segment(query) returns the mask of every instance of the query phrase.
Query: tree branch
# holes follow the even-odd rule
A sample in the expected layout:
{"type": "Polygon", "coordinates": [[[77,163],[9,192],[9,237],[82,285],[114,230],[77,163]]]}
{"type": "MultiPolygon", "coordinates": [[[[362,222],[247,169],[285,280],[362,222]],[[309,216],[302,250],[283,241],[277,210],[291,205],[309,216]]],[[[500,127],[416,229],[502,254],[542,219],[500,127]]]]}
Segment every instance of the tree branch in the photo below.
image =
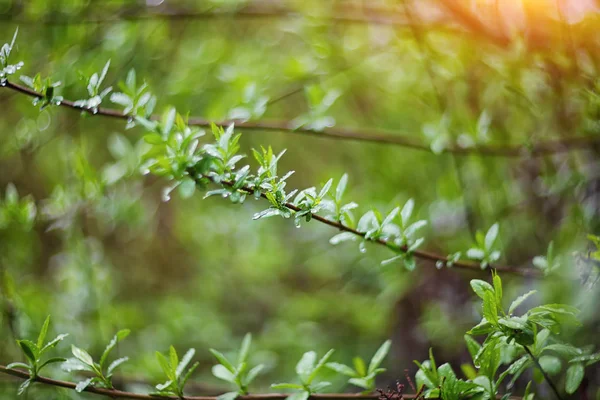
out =
{"type": "MultiPolygon", "coordinates": [[[[93,115],[100,115],[120,119],[128,119],[130,117],[115,109],[99,108],[97,112],[77,106],[71,101],[67,100],[63,100],[60,104],[61,106],[73,109],[93,115]]],[[[529,277],[534,277],[538,278],[543,276],[539,270],[532,268],[520,268],[511,266],[495,265],[490,265],[489,269],[495,269],[500,272],[529,277]]],[[[318,215],[312,215],[313,219],[342,231],[351,233],[359,237],[365,238],[365,233],[318,215]]],[[[448,257],[427,251],[415,250],[412,254],[418,258],[434,262],[441,262],[445,263],[449,261],[448,257]]],[[[15,84],[10,82],[6,82],[5,87],[33,97],[42,98],[42,94],[20,85],[15,84]]],[[[453,262],[453,267],[473,271],[482,272],[479,263],[464,261],[453,262]]],[[[407,246],[403,246],[399,247],[392,242],[382,239],[378,239],[372,242],[403,252],[407,252],[407,246]]],[[[189,125],[202,126],[210,126],[209,121],[197,118],[190,118],[189,125]]],[[[255,123],[249,128],[262,129],[266,126],[269,129],[273,129],[272,126],[264,123],[255,123]]],[[[301,211],[298,207],[290,203],[285,203],[284,206],[293,211],[301,211]]],[[[255,192],[250,187],[244,187],[239,190],[249,193],[255,192]]],[[[235,126],[249,129],[248,123],[242,123],[235,126]]],[[[198,181],[199,177],[195,176],[194,170],[189,172],[192,177],[198,181]]],[[[234,185],[230,182],[220,182],[228,186],[234,185]]],[[[265,194],[261,192],[261,197],[266,198],[265,194]]],[[[210,179],[207,175],[202,177],[210,179]]],[[[217,123],[218,124],[225,124],[225,122],[217,123]]],[[[235,121],[225,121],[228,123],[235,121]]],[[[159,118],[155,115],[154,119],[159,118]]],[[[317,133],[313,131],[305,131],[310,132],[317,133]]]]}
{"type": "Polygon", "coordinates": [[[547,383],[549,384],[556,397],[558,400],[562,400],[562,398],[558,389],[553,382],[546,372],[542,367],[538,359],[536,358],[528,347],[529,346],[523,346],[523,347],[538,369],[539,369],[547,383]]]}
{"type": "MultiPolygon", "coordinates": [[[[128,392],[114,389],[107,389],[88,386],[84,392],[115,398],[145,400],[167,399],[168,400],[217,400],[217,396],[187,396],[183,397],[167,396],[160,396],[128,392]]],[[[332,394],[313,394],[309,397],[314,400],[377,400],[380,394],[370,394],[334,393],[332,394]]],[[[269,393],[265,394],[259,394],[238,396],[236,400],[285,400],[290,394],[269,393]]],[[[76,385],[75,383],[38,376],[34,381],[42,384],[75,390],[76,385]]],[[[0,373],[6,374],[23,379],[29,379],[30,375],[26,372],[13,369],[9,369],[4,366],[0,365],[0,373]]],[[[414,395],[405,395],[403,399],[414,399],[414,395]]]]}
{"type": "MultiPolygon", "coordinates": [[[[488,269],[494,269],[499,272],[516,275],[535,278],[540,278],[543,276],[538,269],[530,268],[520,268],[511,266],[497,265],[490,265],[488,269]]],[[[311,219],[316,220],[322,223],[335,228],[343,232],[347,232],[353,234],[358,237],[364,238],[366,234],[353,228],[332,220],[326,218],[317,214],[312,214],[311,219]]],[[[410,253],[419,259],[430,261],[435,263],[439,261],[445,263],[450,260],[446,257],[435,253],[420,250],[416,250],[410,253]]],[[[456,268],[478,272],[483,272],[479,263],[464,261],[457,261],[453,263],[452,268],[456,268]]],[[[392,249],[407,252],[409,246],[398,246],[391,241],[380,239],[369,241],[386,247],[392,249]]],[[[200,185],[203,177],[216,183],[211,177],[203,175],[198,176],[191,168],[187,173],[200,185]]],[[[301,209],[292,203],[286,202],[283,206],[296,212],[301,211],[301,209]]],[[[254,190],[249,187],[242,187],[239,190],[247,194],[253,194],[254,190]]],[[[217,184],[232,187],[234,182],[222,181],[217,184]]],[[[261,198],[267,199],[266,195],[261,192],[261,198]]]]}
{"type": "MultiPolygon", "coordinates": [[[[331,128],[320,131],[304,127],[294,129],[288,121],[241,121],[233,120],[211,121],[201,117],[190,117],[188,122],[190,126],[210,127],[211,123],[221,126],[225,126],[235,123],[236,127],[243,131],[283,132],[289,134],[307,135],[321,138],[387,144],[428,152],[432,152],[430,146],[416,139],[409,133],[400,136],[397,131],[379,130],[364,130],[339,127],[331,128]]],[[[573,137],[535,143],[527,146],[488,146],[482,145],[464,148],[455,146],[447,148],[443,152],[464,156],[471,155],[478,155],[504,157],[525,157],[567,152],[573,150],[584,150],[595,144],[600,144],[600,135],[595,136],[573,137]]],[[[77,106],[71,100],[62,100],[60,106],[95,115],[99,115],[121,119],[129,119],[129,116],[116,109],[110,108],[99,108],[97,112],[77,106]]],[[[7,81],[3,87],[35,98],[43,98],[43,94],[22,85],[7,81]]],[[[160,119],[157,115],[150,119],[160,119]]]]}

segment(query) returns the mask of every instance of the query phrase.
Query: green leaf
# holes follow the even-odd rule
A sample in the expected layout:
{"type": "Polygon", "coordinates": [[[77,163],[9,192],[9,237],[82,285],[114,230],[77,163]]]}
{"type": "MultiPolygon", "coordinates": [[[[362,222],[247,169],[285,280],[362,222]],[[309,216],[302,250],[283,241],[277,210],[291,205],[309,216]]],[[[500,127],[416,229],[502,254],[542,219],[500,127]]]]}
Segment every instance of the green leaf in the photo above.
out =
{"type": "Polygon", "coordinates": [[[20,395],[24,393],[33,381],[31,378],[26,380],[22,383],[21,384],[18,389],[17,394],[20,395]]]}
{"type": "Polygon", "coordinates": [[[514,317],[504,318],[505,317],[498,319],[498,323],[511,329],[520,330],[526,329],[527,327],[527,319],[523,317],[514,317]]]}
{"type": "Polygon", "coordinates": [[[411,216],[414,208],[414,204],[415,204],[413,199],[409,199],[405,204],[401,211],[401,217],[402,227],[406,227],[411,216]]]}
{"type": "Polygon", "coordinates": [[[544,347],[543,351],[549,350],[554,351],[560,354],[561,356],[571,358],[569,357],[574,357],[579,356],[583,354],[582,350],[572,345],[564,344],[556,343],[558,344],[552,344],[544,347]]]}
{"type": "Polygon", "coordinates": [[[123,357],[115,360],[110,364],[107,370],[107,376],[110,377],[113,375],[115,369],[117,368],[124,363],[130,359],[127,357],[123,357]]]}
{"type": "Polygon", "coordinates": [[[109,354],[114,348],[117,344],[117,343],[125,338],[130,334],[130,330],[129,329],[125,329],[117,332],[111,340],[105,349],[103,353],[99,362],[99,363],[102,369],[103,367],[105,362],[109,354]]]}
{"type": "Polygon", "coordinates": [[[315,364],[317,356],[314,351],[305,352],[296,366],[296,372],[305,384],[310,384],[307,381],[310,375],[315,367],[315,364]]]}
{"type": "Polygon", "coordinates": [[[179,359],[176,351],[174,347],[175,346],[170,346],[169,351],[169,362],[170,368],[175,378],[175,379],[172,380],[176,380],[177,377],[176,372],[177,367],[179,364],[179,359]]]}
{"type": "Polygon", "coordinates": [[[569,363],[580,362],[585,362],[587,366],[588,366],[600,361],[600,353],[597,353],[593,354],[575,357],[573,359],[569,360],[569,363]]]}
{"type": "Polygon", "coordinates": [[[250,370],[246,376],[244,383],[245,385],[249,385],[264,368],[264,364],[260,364],[250,369],[250,370]]]}
{"type": "Polygon", "coordinates": [[[217,400],[235,400],[238,396],[239,395],[238,392],[229,392],[222,394],[217,397],[217,400]]]}
{"type": "Polygon", "coordinates": [[[43,345],[43,343],[47,334],[48,329],[50,321],[50,316],[47,316],[47,317],[42,327],[37,340],[37,349],[41,349],[43,345]]]}
{"type": "Polygon", "coordinates": [[[437,375],[431,371],[429,367],[431,362],[427,361],[423,362],[422,364],[415,360],[414,359],[414,363],[419,367],[419,369],[416,374],[417,384],[424,384],[427,388],[432,389],[438,386],[437,375]]]}
{"type": "Polygon", "coordinates": [[[247,361],[247,359],[252,340],[252,335],[248,332],[243,339],[240,351],[238,358],[238,364],[241,364],[247,361]]]}
{"type": "Polygon", "coordinates": [[[195,362],[189,369],[182,379],[181,380],[181,389],[183,390],[184,387],[188,380],[196,369],[200,365],[199,362],[195,362]]]}
{"type": "Polygon", "coordinates": [[[497,273],[493,272],[493,285],[495,294],[496,302],[498,310],[502,310],[502,302],[503,294],[502,283],[501,279],[497,273]]]}
{"type": "Polygon", "coordinates": [[[363,359],[359,357],[355,357],[354,359],[353,357],[353,364],[355,369],[360,376],[366,376],[367,374],[367,370],[363,359]]]}
{"type": "Polygon", "coordinates": [[[477,354],[480,350],[481,349],[481,345],[473,338],[469,335],[464,335],[464,339],[466,343],[467,348],[473,360],[475,358],[477,354]]]}
{"type": "Polygon", "coordinates": [[[311,393],[314,393],[319,392],[323,389],[330,386],[331,384],[330,382],[322,381],[323,382],[319,382],[313,385],[311,385],[310,389],[311,393]]]}
{"type": "Polygon", "coordinates": [[[482,299],[484,299],[486,291],[487,292],[494,292],[494,288],[489,283],[482,280],[476,279],[470,281],[470,284],[473,290],[476,294],[476,295],[482,299]]]}
{"type": "Polygon", "coordinates": [[[78,382],[75,388],[76,392],[78,392],[79,393],[84,391],[92,382],[93,378],[89,378],[82,381],[78,382]]]}
{"type": "Polygon", "coordinates": [[[175,379],[175,374],[166,358],[162,353],[158,352],[156,352],[156,357],[162,370],[170,381],[174,381],[175,379]]]}
{"type": "Polygon", "coordinates": [[[62,357],[55,357],[51,358],[42,363],[38,368],[38,372],[43,368],[48,365],[61,362],[61,363],[66,361],[66,359],[62,357]]]}
{"type": "Polygon", "coordinates": [[[21,348],[26,357],[30,362],[32,365],[36,365],[37,359],[37,355],[38,351],[35,344],[32,342],[28,340],[18,340],[17,342],[21,348]]]}
{"type": "Polygon", "coordinates": [[[178,364],[176,368],[176,372],[175,374],[176,378],[179,378],[195,354],[195,349],[191,348],[186,353],[178,364]]]}
{"type": "Polygon", "coordinates": [[[561,370],[562,364],[559,358],[552,356],[544,355],[539,358],[539,362],[543,370],[550,375],[554,375],[558,374],[561,370]]]}
{"type": "Polygon", "coordinates": [[[348,380],[348,383],[362,388],[367,390],[372,389],[372,385],[369,380],[368,380],[364,378],[352,378],[348,380]]]}
{"type": "Polygon", "coordinates": [[[285,383],[279,383],[275,384],[272,384],[270,387],[273,389],[291,389],[304,390],[304,386],[300,385],[301,384],[285,383]]]}
{"type": "Polygon", "coordinates": [[[340,363],[334,362],[330,362],[326,364],[326,367],[338,373],[351,377],[357,377],[359,376],[357,372],[353,369],[346,365],[340,363]]]}
{"type": "Polygon", "coordinates": [[[235,374],[228,370],[225,366],[221,364],[217,364],[212,367],[212,374],[216,377],[223,380],[231,383],[235,383],[235,374]]]}
{"type": "Polygon", "coordinates": [[[159,145],[164,143],[164,139],[163,138],[160,134],[156,133],[149,133],[143,136],[143,140],[147,143],[155,145],[159,145]]]}
{"type": "Polygon", "coordinates": [[[301,392],[295,393],[289,396],[288,396],[286,400],[308,400],[310,395],[311,394],[307,391],[303,391],[301,392]]]}
{"type": "Polygon", "coordinates": [[[517,307],[519,307],[526,299],[538,291],[534,290],[531,290],[525,294],[520,296],[512,302],[509,308],[508,313],[509,315],[513,313],[517,307]]]}
{"type": "Polygon", "coordinates": [[[483,315],[486,319],[488,321],[493,324],[498,325],[498,313],[495,294],[489,291],[484,292],[483,311],[483,315]]]}
{"type": "Polygon", "coordinates": [[[174,107],[170,107],[163,116],[162,125],[162,130],[164,134],[169,134],[173,128],[176,116],[176,110],[174,107]]]}
{"type": "Polygon", "coordinates": [[[572,394],[576,392],[580,385],[584,377],[584,367],[582,363],[577,363],[569,366],[566,372],[566,380],[565,389],[568,394],[572,394]]]}
{"type": "Polygon", "coordinates": [[[306,382],[304,383],[308,384],[312,384],[311,383],[314,379],[318,373],[325,365],[331,356],[334,352],[334,349],[330,349],[319,361],[310,374],[306,382]]]}
{"type": "Polygon", "coordinates": [[[348,179],[348,175],[345,173],[341,178],[336,188],[336,192],[335,197],[337,202],[340,203],[343,197],[347,184],[348,179]]]}
{"type": "Polygon", "coordinates": [[[54,347],[63,340],[64,340],[64,338],[68,337],[68,334],[59,334],[58,336],[51,341],[46,344],[41,350],[41,354],[42,353],[49,349],[54,347]]]}
{"type": "Polygon", "coordinates": [[[500,224],[496,223],[487,231],[485,238],[484,244],[487,251],[491,250],[494,243],[497,237],[499,230],[499,225],[500,224]]]}
{"type": "Polygon", "coordinates": [[[15,363],[11,363],[6,366],[7,369],[13,369],[17,367],[22,368],[29,370],[30,366],[24,363],[20,362],[13,362],[15,363]]]}
{"type": "Polygon", "coordinates": [[[209,349],[209,350],[218,361],[227,369],[232,373],[235,374],[235,368],[228,360],[223,354],[218,351],[213,349],[209,349]]]}
{"type": "Polygon", "coordinates": [[[184,178],[178,188],[179,193],[182,198],[185,199],[192,197],[195,191],[196,185],[196,183],[193,179],[189,178],[184,178]]]}
{"type": "Polygon", "coordinates": [[[161,384],[158,384],[155,386],[159,393],[168,394],[175,393],[174,388],[173,388],[175,385],[173,381],[169,380],[161,384]]]}
{"type": "Polygon", "coordinates": [[[466,333],[470,334],[468,335],[480,335],[487,334],[493,331],[494,329],[493,325],[488,322],[484,317],[481,322],[466,333]]]}
{"type": "Polygon", "coordinates": [[[72,350],[72,354],[80,361],[89,366],[93,366],[94,362],[91,356],[91,355],[84,350],[79,348],[74,345],[72,345],[71,350],[72,350]]]}
{"type": "Polygon", "coordinates": [[[391,340],[386,340],[380,347],[375,354],[371,360],[369,365],[368,372],[371,373],[377,369],[390,350],[391,344],[391,340]]]}

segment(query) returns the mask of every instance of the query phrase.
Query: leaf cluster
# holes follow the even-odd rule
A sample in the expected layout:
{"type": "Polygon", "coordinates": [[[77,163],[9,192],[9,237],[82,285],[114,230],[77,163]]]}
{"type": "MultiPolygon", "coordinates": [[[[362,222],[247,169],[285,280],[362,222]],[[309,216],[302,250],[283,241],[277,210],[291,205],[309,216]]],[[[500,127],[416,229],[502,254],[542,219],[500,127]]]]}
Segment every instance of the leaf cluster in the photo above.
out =
{"type": "Polygon", "coordinates": [[[228,392],[219,396],[219,400],[233,400],[239,395],[248,395],[248,385],[263,371],[264,365],[260,364],[250,368],[248,364],[248,359],[252,338],[251,334],[247,333],[243,339],[240,350],[238,354],[237,361],[235,365],[222,353],[211,348],[210,351],[220,363],[212,367],[212,372],[214,376],[227,382],[232,383],[237,387],[237,391],[228,392]]]}
{"type": "Polygon", "coordinates": [[[195,354],[195,349],[189,349],[180,360],[174,347],[170,346],[168,358],[160,352],[156,352],[156,357],[167,379],[164,383],[156,385],[157,395],[166,396],[171,396],[184,397],[184,387],[194,371],[200,365],[197,361],[188,368],[188,366],[195,354]]]}
{"type": "Polygon", "coordinates": [[[391,345],[391,340],[387,340],[378,349],[371,359],[367,368],[365,361],[360,357],[355,357],[353,360],[353,367],[343,364],[335,362],[330,362],[326,364],[326,367],[334,371],[350,378],[347,382],[365,390],[365,393],[369,393],[375,391],[375,377],[387,370],[384,368],[380,368],[381,363],[388,353],[391,345]]]}
{"type": "Polygon", "coordinates": [[[295,393],[287,397],[287,400],[307,400],[312,393],[317,393],[332,384],[327,381],[314,382],[321,372],[334,352],[331,348],[323,357],[317,361],[317,354],[313,351],[309,351],[305,353],[297,364],[295,370],[300,383],[282,383],[272,384],[270,388],[277,389],[288,389],[295,390],[295,393]]]}
{"type": "Polygon", "coordinates": [[[118,343],[124,339],[130,334],[130,330],[124,329],[116,333],[105,349],[99,361],[95,362],[90,354],[85,350],[73,345],[71,349],[74,357],[66,361],[62,366],[66,371],[81,370],[92,372],[95,376],[91,377],[79,382],[76,387],[76,392],[82,392],[89,386],[95,386],[109,389],[113,389],[112,378],[116,369],[129,359],[126,357],[119,358],[107,365],[109,353],[116,347],[118,343]]]}
{"type": "Polygon", "coordinates": [[[24,339],[16,341],[27,359],[27,363],[15,362],[8,365],[7,369],[19,367],[27,370],[31,376],[19,386],[18,394],[22,394],[37,377],[42,369],[49,365],[66,361],[66,359],[61,357],[56,357],[48,358],[44,361],[42,361],[45,353],[60,343],[69,334],[60,334],[52,340],[44,344],[50,323],[50,316],[48,316],[42,326],[36,342],[24,339]]]}

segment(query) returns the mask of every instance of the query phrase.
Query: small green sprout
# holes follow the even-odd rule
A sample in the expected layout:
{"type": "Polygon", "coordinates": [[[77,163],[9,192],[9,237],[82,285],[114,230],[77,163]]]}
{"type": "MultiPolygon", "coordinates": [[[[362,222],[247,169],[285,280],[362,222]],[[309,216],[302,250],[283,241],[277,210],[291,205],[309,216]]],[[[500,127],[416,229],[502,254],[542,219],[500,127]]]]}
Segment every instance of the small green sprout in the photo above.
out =
{"type": "Polygon", "coordinates": [[[391,344],[391,340],[386,340],[379,348],[373,356],[367,369],[363,359],[359,357],[355,357],[353,360],[354,368],[341,363],[331,362],[326,364],[326,367],[350,378],[347,383],[366,389],[364,393],[369,393],[375,391],[375,377],[379,374],[387,370],[379,367],[381,363],[389,351],[391,344]]]}
{"type": "Polygon", "coordinates": [[[60,334],[55,338],[44,345],[45,340],[50,322],[50,316],[48,316],[43,325],[35,343],[29,340],[16,340],[27,359],[28,363],[17,362],[9,364],[7,368],[11,369],[17,367],[26,369],[29,373],[30,377],[19,386],[18,395],[22,394],[39,375],[40,371],[46,366],[54,363],[65,362],[64,358],[58,357],[50,358],[42,362],[42,357],[46,351],[53,348],[65,338],[69,334],[60,334]]]}

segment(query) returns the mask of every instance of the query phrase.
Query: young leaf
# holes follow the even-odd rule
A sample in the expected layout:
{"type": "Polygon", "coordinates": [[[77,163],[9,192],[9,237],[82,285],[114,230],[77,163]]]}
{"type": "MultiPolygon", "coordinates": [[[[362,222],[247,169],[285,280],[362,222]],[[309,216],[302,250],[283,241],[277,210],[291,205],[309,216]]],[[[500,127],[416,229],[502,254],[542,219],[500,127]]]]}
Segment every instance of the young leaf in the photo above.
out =
{"type": "Polygon", "coordinates": [[[256,377],[264,368],[264,364],[259,364],[250,370],[246,376],[246,378],[244,382],[242,382],[246,385],[250,384],[256,377]]]}
{"type": "Polygon", "coordinates": [[[74,345],[72,345],[72,354],[79,360],[85,364],[89,366],[93,366],[94,364],[92,357],[84,350],[79,348],[74,345]]]}
{"type": "Polygon", "coordinates": [[[230,372],[235,374],[235,368],[228,360],[223,354],[218,351],[213,349],[209,349],[209,350],[225,368],[229,370],[230,372]]]}
{"type": "Polygon", "coordinates": [[[223,380],[231,383],[235,383],[235,374],[233,373],[224,366],[221,364],[217,364],[212,367],[212,374],[216,377],[223,380]]]}
{"type": "Polygon", "coordinates": [[[240,351],[238,358],[238,364],[242,364],[242,363],[246,362],[248,355],[252,339],[252,335],[248,332],[243,339],[240,351]]]}
{"type": "Polygon", "coordinates": [[[157,351],[156,354],[157,361],[158,361],[160,366],[164,373],[171,381],[175,380],[175,375],[165,356],[161,353],[157,351]]]}
{"type": "Polygon", "coordinates": [[[476,279],[470,280],[470,284],[473,290],[476,294],[476,295],[482,299],[486,298],[485,297],[485,293],[489,291],[490,292],[494,292],[494,289],[489,283],[482,280],[476,279]]]}
{"type": "Polygon", "coordinates": [[[18,340],[17,342],[21,348],[23,352],[32,365],[35,365],[37,361],[37,351],[36,347],[34,343],[28,340],[18,340]]]}
{"type": "Polygon", "coordinates": [[[95,378],[89,378],[82,381],[78,382],[75,388],[75,390],[79,393],[85,390],[92,382],[92,380],[95,378]]]}
{"type": "Polygon", "coordinates": [[[41,349],[43,345],[43,343],[47,334],[48,329],[50,321],[50,316],[48,316],[45,321],[39,334],[37,341],[37,349],[41,349]]]}
{"type": "Polygon", "coordinates": [[[301,384],[285,383],[280,383],[276,384],[272,384],[271,387],[273,389],[291,389],[304,390],[304,386],[300,385],[301,384]]]}
{"type": "Polygon", "coordinates": [[[584,367],[582,363],[577,363],[569,366],[566,372],[566,379],[565,388],[568,394],[573,394],[579,387],[583,379],[584,375],[584,367]]]}
{"type": "Polygon", "coordinates": [[[326,363],[326,367],[338,373],[351,377],[357,377],[359,376],[357,372],[353,369],[346,365],[339,363],[334,362],[326,363]]]}
{"type": "Polygon", "coordinates": [[[238,392],[229,392],[222,394],[217,397],[217,400],[235,400],[238,396],[239,395],[238,392]]]}
{"type": "Polygon", "coordinates": [[[379,366],[389,351],[389,350],[391,346],[391,340],[387,340],[382,344],[373,357],[370,362],[368,370],[369,374],[373,373],[379,366]]]}
{"type": "Polygon", "coordinates": [[[499,227],[498,223],[495,223],[487,232],[485,238],[485,248],[487,251],[491,250],[494,243],[497,237],[499,229],[499,227]]]}
{"type": "Polygon", "coordinates": [[[308,378],[305,383],[310,384],[314,379],[320,370],[322,369],[329,359],[334,352],[334,349],[330,349],[319,361],[310,374],[308,378]]]}
{"type": "Polygon", "coordinates": [[[115,360],[110,364],[107,370],[107,377],[111,377],[112,376],[115,369],[125,362],[129,360],[129,358],[127,357],[123,357],[115,360]]]}
{"type": "Polygon", "coordinates": [[[532,290],[527,293],[523,295],[520,296],[512,302],[509,308],[508,313],[509,315],[513,313],[526,299],[538,291],[532,290]]]}
{"type": "Polygon", "coordinates": [[[176,378],[179,378],[195,354],[195,349],[189,349],[178,364],[176,368],[176,375],[175,373],[176,378]]]}
{"type": "Polygon", "coordinates": [[[103,367],[106,360],[109,354],[114,348],[117,344],[117,343],[125,338],[130,334],[130,330],[129,329],[125,329],[117,332],[113,338],[111,340],[105,349],[103,353],[99,362],[100,366],[103,367]]]}
{"type": "Polygon", "coordinates": [[[296,373],[300,376],[304,383],[309,383],[307,381],[315,366],[316,359],[317,355],[314,351],[309,351],[304,353],[302,357],[296,366],[296,373]]]}

